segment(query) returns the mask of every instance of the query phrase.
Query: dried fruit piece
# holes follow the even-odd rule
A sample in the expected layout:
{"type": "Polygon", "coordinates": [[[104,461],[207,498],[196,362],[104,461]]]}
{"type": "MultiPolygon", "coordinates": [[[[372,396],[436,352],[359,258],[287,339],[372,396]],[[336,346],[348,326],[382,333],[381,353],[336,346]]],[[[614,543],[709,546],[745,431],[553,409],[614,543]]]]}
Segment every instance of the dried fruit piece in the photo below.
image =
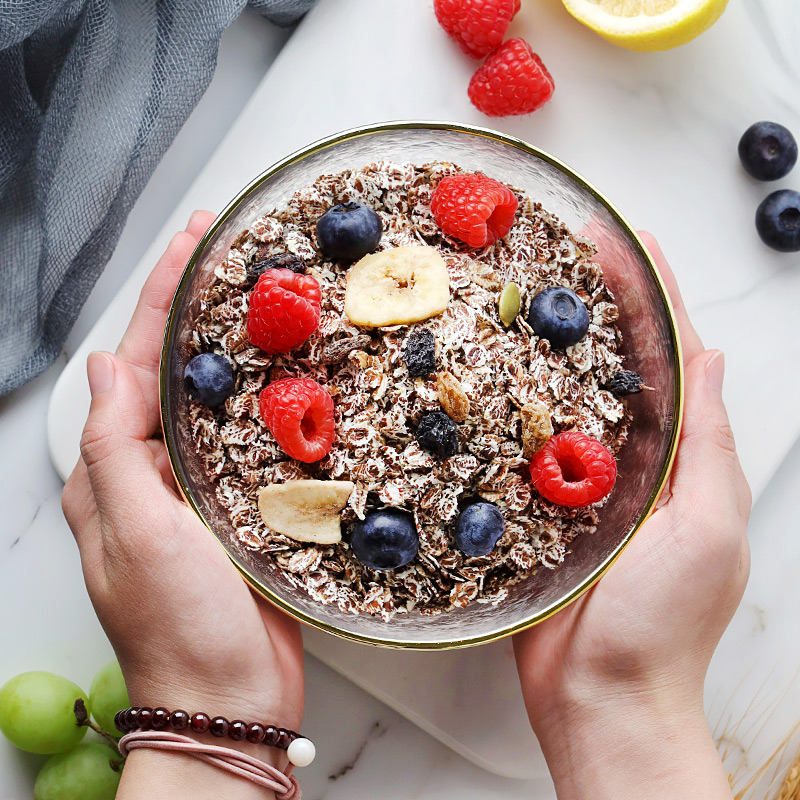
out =
{"type": "Polygon", "coordinates": [[[324,544],[334,544],[341,541],[340,514],[354,488],[354,483],[347,481],[296,480],[280,484],[272,484],[258,489],[258,508],[264,523],[271,529],[296,541],[324,544]]]}
{"type": "Polygon", "coordinates": [[[643,380],[640,375],[630,370],[621,370],[612,377],[607,386],[608,390],[617,395],[622,395],[633,394],[641,392],[643,387],[643,380]]]}
{"type": "Polygon", "coordinates": [[[320,358],[321,362],[325,364],[333,364],[341,361],[354,350],[364,351],[371,344],[371,336],[364,334],[359,335],[352,336],[330,342],[323,346],[320,358]]]}
{"type": "Polygon", "coordinates": [[[445,310],[449,301],[449,277],[444,260],[435,248],[427,246],[403,246],[367,255],[349,269],[345,297],[345,315],[356,325],[377,327],[422,321],[445,310]]]}
{"type": "Polygon", "coordinates": [[[437,390],[440,403],[443,409],[451,419],[458,423],[462,422],[469,416],[470,408],[469,400],[457,378],[449,372],[445,371],[437,375],[437,390]]]}
{"type": "Polygon", "coordinates": [[[459,446],[457,432],[458,428],[455,422],[442,412],[434,411],[424,414],[421,418],[417,429],[416,436],[420,447],[432,453],[439,458],[448,458],[456,454],[459,446]]]}
{"type": "Polygon", "coordinates": [[[520,312],[521,304],[520,290],[516,283],[511,282],[506,284],[499,298],[498,303],[499,317],[502,324],[507,328],[511,326],[520,312]]]}
{"type": "MultiPolygon", "coordinates": [[[[260,276],[269,269],[287,269],[297,274],[306,274],[307,269],[305,261],[299,256],[295,254],[286,252],[278,253],[268,257],[260,258],[257,251],[254,262],[247,266],[248,283],[255,283],[260,276]]],[[[262,245],[261,247],[268,249],[268,246],[262,245]]]]}
{"type": "Polygon", "coordinates": [[[553,434],[553,428],[548,407],[540,402],[534,401],[524,405],[520,410],[522,425],[523,447],[523,454],[525,458],[530,458],[541,449],[549,441],[553,434]]]}
{"type": "Polygon", "coordinates": [[[414,378],[419,377],[425,377],[436,369],[436,344],[434,334],[426,328],[418,331],[412,331],[407,338],[403,352],[403,358],[405,362],[410,376],[414,378]]]}

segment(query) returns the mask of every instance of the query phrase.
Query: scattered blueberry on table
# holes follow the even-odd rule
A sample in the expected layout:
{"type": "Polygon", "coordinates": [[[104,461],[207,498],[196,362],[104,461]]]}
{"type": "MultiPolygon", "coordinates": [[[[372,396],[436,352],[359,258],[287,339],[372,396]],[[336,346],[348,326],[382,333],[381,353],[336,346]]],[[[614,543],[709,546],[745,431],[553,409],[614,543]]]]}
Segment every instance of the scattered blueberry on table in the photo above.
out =
{"type": "Polygon", "coordinates": [[[750,126],[741,138],[738,147],[739,156],[744,169],[754,178],[764,181],[777,180],[787,175],[795,165],[798,157],[798,145],[792,133],[782,125],[767,121],[760,121],[750,126]]]}
{"type": "Polygon", "coordinates": [[[773,249],[783,252],[795,252],[800,251],[800,192],[784,189],[773,192],[764,199],[758,207],[756,213],[756,228],[763,242],[773,249]]]}

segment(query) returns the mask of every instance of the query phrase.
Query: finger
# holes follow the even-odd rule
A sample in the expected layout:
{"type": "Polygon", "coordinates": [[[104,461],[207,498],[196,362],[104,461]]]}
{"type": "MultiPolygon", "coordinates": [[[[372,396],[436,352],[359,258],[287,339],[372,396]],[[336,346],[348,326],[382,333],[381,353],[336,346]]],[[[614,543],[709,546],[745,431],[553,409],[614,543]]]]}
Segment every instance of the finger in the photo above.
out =
{"type": "Polygon", "coordinates": [[[686,367],[686,403],[676,464],[671,477],[671,508],[676,502],[689,514],[698,515],[703,509],[719,516],[732,513],[742,521],[748,518],[751,501],[750,490],[741,468],[736,451],[734,439],[721,393],[724,373],[724,355],[719,351],[706,351],[695,357],[686,367]]]}
{"type": "Polygon", "coordinates": [[[88,588],[91,594],[95,586],[104,578],[102,542],[98,512],[84,462],[80,458],[64,486],[62,494],[62,510],[77,543],[88,588]]]}
{"type": "Polygon", "coordinates": [[[214,221],[215,217],[212,211],[204,210],[195,210],[192,214],[186,227],[185,231],[198,240],[203,236],[214,221]]]}
{"type": "Polygon", "coordinates": [[[656,239],[648,231],[639,231],[638,234],[653,258],[666,287],[675,312],[683,351],[684,363],[688,363],[704,350],[702,342],[689,318],[675,277],[656,239]]]}
{"type": "MultiPolygon", "coordinates": [[[[132,367],[146,402],[148,436],[156,430],[159,420],[158,385],[158,373],[161,349],[168,310],[181,275],[199,237],[190,232],[179,232],[172,240],[143,287],[136,309],[116,353],[132,367]]],[[[197,229],[214,216],[209,212],[201,212],[200,216],[193,215],[188,226],[197,229]]]]}
{"type": "Polygon", "coordinates": [[[86,364],[92,398],[89,414],[81,441],[81,452],[100,518],[102,535],[115,530],[130,535],[133,528],[144,526],[150,510],[164,505],[159,502],[164,496],[174,499],[173,495],[165,490],[162,477],[147,441],[149,435],[146,404],[132,368],[120,358],[107,353],[91,353],[86,364]]]}
{"type": "Polygon", "coordinates": [[[164,442],[159,439],[148,439],[146,443],[153,457],[156,466],[162,478],[163,484],[177,494],[177,488],[171,465],[164,442]]]}

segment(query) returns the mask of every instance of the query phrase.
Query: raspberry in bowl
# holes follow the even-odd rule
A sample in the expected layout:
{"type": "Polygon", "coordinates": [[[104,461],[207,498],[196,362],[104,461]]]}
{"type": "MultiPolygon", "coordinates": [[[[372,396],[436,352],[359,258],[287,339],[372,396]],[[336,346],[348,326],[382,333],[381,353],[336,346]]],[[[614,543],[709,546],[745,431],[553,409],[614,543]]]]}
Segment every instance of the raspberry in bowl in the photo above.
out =
{"type": "Polygon", "coordinates": [[[666,294],[646,251],[617,211],[569,168],[528,145],[495,132],[436,123],[397,123],[341,134],[285,159],[246,188],[213,225],[190,261],[172,304],[162,363],[162,407],[165,436],[178,485],[253,588],[292,615],[331,633],[378,645],[424,649],[465,646],[499,638],[545,618],[575,598],[601,576],[651,511],[667,476],[677,442],[682,384],[677,334],[666,294]],[[210,352],[229,361],[235,385],[222,404],[208,405],[186,391],[183,375],[192,359],[210,352]]]}

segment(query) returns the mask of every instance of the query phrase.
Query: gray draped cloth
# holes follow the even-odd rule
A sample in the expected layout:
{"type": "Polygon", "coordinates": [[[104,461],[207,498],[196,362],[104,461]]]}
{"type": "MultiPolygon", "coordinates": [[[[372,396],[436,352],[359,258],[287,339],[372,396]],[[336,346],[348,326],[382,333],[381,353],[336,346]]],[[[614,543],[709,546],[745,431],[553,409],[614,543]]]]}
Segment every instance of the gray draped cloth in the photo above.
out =
{"type": "MultiPolygon", "coordinates": [[[[115,248],[128,213],[163,154],[210,83],[222,33],[244,8],[248,0],[0,0],[0,396],[38,375],[55,360],[85,300],[115,248]]],[[[313,4],[315,0],[250,0],[249,4],[278,25],[291,25],[313,4]]]]}

